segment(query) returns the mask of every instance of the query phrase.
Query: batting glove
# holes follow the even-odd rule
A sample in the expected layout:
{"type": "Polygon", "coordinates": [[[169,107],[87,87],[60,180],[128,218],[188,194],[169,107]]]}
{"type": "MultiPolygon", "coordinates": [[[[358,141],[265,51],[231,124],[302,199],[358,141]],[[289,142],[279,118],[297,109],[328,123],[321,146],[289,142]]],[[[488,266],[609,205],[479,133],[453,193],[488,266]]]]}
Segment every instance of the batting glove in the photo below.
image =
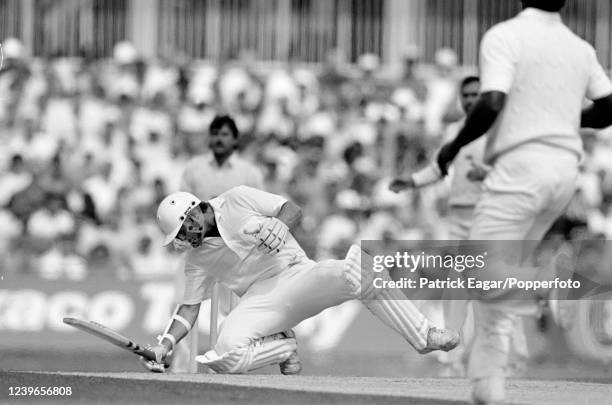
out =
{"type": "Polygon", "coordinates": [[[139,358],[139,361],[149,372],[164,373],[168,367],[169,369],[170,363],[166,358],[170,353],[166,347],[162,345],[158,345],[154,346],[147,345],[148,349],[155,353],[156,360],[149,360],[142,357],[139,358]]]}
{"type": "Polygon", "coordinates": [[[287,237],[289,233],[289,227],[276,217],[271,217],[261,223],[254,224],[244,230],[244,233],[255,237],[258,250],[268,254],[277,254],[286,242],[287,237]]]}

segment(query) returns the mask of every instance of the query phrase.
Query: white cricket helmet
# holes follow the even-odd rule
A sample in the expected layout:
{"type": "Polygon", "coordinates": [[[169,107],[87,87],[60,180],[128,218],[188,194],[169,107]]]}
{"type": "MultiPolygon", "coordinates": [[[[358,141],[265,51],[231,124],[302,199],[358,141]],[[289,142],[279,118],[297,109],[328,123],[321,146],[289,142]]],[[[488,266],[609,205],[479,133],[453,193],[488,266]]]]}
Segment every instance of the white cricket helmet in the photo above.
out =
{"type": "Polygon", "coordinates": [[[201,200],[191,193],[185,192],[176,192],[165,197],[158,207],[157,214],[157,220],[158,224],[165,236],[163,246],[170,244],[174,239],[180,230],[183,223],[192,209],[199,205],[201,200]]]}

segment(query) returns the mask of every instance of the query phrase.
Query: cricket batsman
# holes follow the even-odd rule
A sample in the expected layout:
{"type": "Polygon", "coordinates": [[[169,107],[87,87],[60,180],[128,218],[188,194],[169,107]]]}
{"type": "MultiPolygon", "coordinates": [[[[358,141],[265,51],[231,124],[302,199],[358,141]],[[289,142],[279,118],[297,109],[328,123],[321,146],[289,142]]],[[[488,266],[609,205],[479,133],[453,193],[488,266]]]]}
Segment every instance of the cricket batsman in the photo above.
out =
{"type": "MultiPolygon", "coordinates": [[[[160,203],[156,219],[165,237],[165,245],[172,244],[178,249],[187,250],[185,269],[186,280],[184,301],[170,320],[166,330],[152,349],[158,358],[145,364],[151,371],[163,371],[163,363],[174,347],[188,332],[197,318],[201,302],[209,296],[212,285],[216,282],[226,286],[240,296],[240,302],[229,314],[221,326],[215,347],[195,359],[218,373],[242,373],[272,364],[280,364],[282,374],[298,374],[301,367],[296,355],[297,345],[295,337],[290,331],[295,325],[327,308],[338,305],[350,299],[360,299],[375,316],[400,334],[421,354],[436,350],[451,351],[459,342],[459,335],[452,331],[433,327],[424,316],[399,290],[373,288],[371,266],[362,266],[360,261],[371,258],[354,245],[350,248],[344,260],[327,260],[318,263],[310,260],[289,231],[300,222],[301,212],[298,206],[283,197],[245,186],[238,186],[208,201],[202,201],[190,193],[179,192],[169,195],[160,203]]],[[[376,275],[389,279],[388,273],[384,272],[376,275]]]]}
{"type": "MultiPolygon", "coordinates": [[[[190,192],[202,200],[207,200],[215,197],[235,186],[246,185],[263,190],[263,176],[259,168],[237,153],[240,135],[239,130],[233,118],[227,115],[216,115],[209,125],[207,135],[209,152],[196,156],[188,161],[181,177],[180,190],[190,192]],[[202,178],[201,173],[207,173],[206,179],[202,178]]],[[[172,371],[177,372],[188,368],[189,357],[186,343],[185,341],[180,345],[176,346],[173,352],[172,371]]],[[[218,303],[218,314],[224,317],[229,313],[233,296],[230,291],[224,288],[218,288],[216,297],[210,298],[218,303]]],[[[184,283],[184,264],[182,260],[177,269],[175,280],[175,298],[178,305],[182,300],[184,283]]],[[[215,329],[217,325],[209,325],[209,332],[215,329]]],[[[212,311],[212,300],[209,304],[212,311]]]]}
{"type": "MultiPolygon", "coordinates": [[[[612,125],[612,84],[598,61],[594,48],[572,32],[563,22],[559,12],[565,4],[565,0],[522,0],[524,10],[515,17],[492,27],[483,37],[480,48],[481,96],[456,137],[442,147],[437,158],[440,170],[444,173],[463,147],[488,132],[485,160],[493,166],[484,182],[484,191],[475,208],[473,221],[469,233],[469,240],[490,241],[488,249],[499,260],[490,262],[482,276],[494,280],[510,275],[525,278],[536,275],[521,264],[533,251],[553,222],[564,210],[575,192],[579,161],[582,155],[582,143],[579,134],[580,125],[597,128],[612,125]],[[583,112],[582,104],[585,97],[594,102],[583,112]]],[[[504,370],[507,365],[511,337],[518,315],[535,314],[536,302],[511,300],[507,291],[494,291],[498,299],[477,301],[475,310],[476,337],[468,366],[468,374],[473,382],[472,399],[479,404],[495,404],[504,401],[504,370]]]]}

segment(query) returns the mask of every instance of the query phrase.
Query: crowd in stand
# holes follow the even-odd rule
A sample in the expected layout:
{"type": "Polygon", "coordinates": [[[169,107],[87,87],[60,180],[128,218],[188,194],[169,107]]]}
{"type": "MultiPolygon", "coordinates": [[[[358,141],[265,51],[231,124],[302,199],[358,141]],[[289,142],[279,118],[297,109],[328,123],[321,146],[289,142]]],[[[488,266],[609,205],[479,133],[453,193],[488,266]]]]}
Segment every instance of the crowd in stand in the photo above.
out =
{"type": "MultiPolygon", "coordinates": [[[[353,64],[345,63],[339,51],[331,51],[326,62],[315,65],[257,63],[246,50],[233,60],[222,63],[143,60],[130,43],[118,43],[109,59],[65,58],[42,59],[29,57],[17,39],[3,41],[4,62],[0,74],[0,224],[0,268],[2,273],[21,272],[51,279],[63,278],[78,279],[107,273],[122,278],[155,276],[177,272],[177,255],[159,245],[161,235],[155,224],[155,209],[165,194],[178,189],[182,170],[188,158],[206,151],[207,126],[216,114],[230,114],[240,129],[240,153],[258,165],[264,174],[266,190],[287,196],[304,208],[304,221],[296,236],[313,259],[342,256],[351,242],[361,239],[438,239],[447,237],[444,224],[446,184],[396,195],[388,190],[389,180],[398,173],[420,169],[431,159],[442,139],[446,124],[461,117],[456,95],[458,82],[468,71],[457,65],[457,57],[451,49],[438,50],[434,64],[423,65],[417,48],[407,49],[400,67],[382,66],[377,55],[364,54],[353,64]]],[[[612,238],[612,139],[603,133],[584,132],[587,154],[577,196],[556,230],[568,238],[575,237],[576,229],[612,238]]]]}

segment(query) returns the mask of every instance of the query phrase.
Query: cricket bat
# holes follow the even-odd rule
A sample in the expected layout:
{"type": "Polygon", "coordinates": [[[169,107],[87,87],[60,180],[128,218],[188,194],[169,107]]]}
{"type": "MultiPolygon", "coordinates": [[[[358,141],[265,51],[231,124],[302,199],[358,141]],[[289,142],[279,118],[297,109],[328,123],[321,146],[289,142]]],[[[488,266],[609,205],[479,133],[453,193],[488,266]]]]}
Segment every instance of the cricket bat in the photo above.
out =
{"type": "Polygon", "coordinates": [[[140,356],[148,360],[156,360],[155,354],[147,348],[142,346],[112,329],[96,322],[78,319],[71,317],[62,318],[64,323],[111,343],[125,350],[140,356]]]}

